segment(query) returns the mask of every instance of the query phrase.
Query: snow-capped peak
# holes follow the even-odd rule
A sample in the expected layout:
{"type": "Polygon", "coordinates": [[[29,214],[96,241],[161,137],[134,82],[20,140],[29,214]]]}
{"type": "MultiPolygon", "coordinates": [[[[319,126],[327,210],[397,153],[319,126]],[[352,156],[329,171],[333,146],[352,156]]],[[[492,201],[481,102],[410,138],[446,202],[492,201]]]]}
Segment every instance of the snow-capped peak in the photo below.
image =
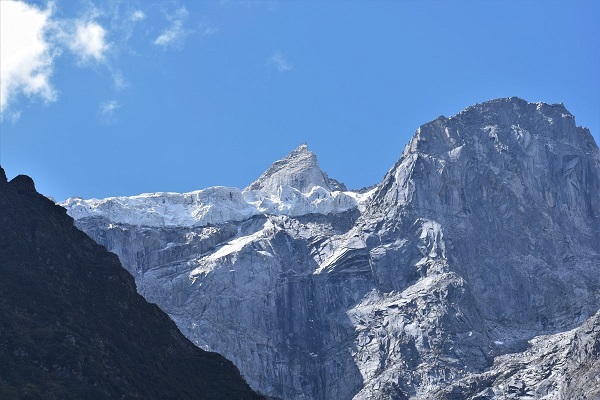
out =
{"type": "Polygon", "coordinates": [[[258,190],[270,194],[275,194],[280,188],[285,186],[296,189],[305,194],[309,192],[315,187],[320,187],[330,191],[338,189],[331,184],[330,180],[327,176],[319,167],[316,155],[308,149],[307,144],[302,144],[282,159],[274,162],[260,177],[246,188],[245,191],[258,190]]]}
{"type": "Polygon", "coordinates": [[[370,193],[358,193],[347,191],[343,185],[332,179],[320,170],[316,157],[305,145],[301,145],[284,158],[274,163],[259,179],[243,190],[227,187],[213,187],[187,193],[152,193],[135,196],[85,200],[77,197],[68,199],[60,204],[67,209],[68,214],[77,220],[89,217],[103,217],[115,223],[144,226],[202,226],[243,220],[259,214],[297,216],[316,213],[321,214],[338,213],[361,205],[370,193]]]}

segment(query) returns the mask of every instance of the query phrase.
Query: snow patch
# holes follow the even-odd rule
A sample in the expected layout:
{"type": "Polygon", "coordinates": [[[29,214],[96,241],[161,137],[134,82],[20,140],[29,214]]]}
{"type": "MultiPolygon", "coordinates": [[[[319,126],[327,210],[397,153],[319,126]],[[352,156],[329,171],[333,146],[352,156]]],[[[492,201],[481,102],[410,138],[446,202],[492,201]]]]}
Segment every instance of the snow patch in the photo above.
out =
{"type": "Polygon", "coordinates": [[[245,220],[255,215],[275,215],[298,216],[314,213],[319,214],[339,213],[362,205],[374,191],[360,194],[349,191],[331,191],[319,186],[314,186],[305,194],[290,186],[280,186],[275,193],[267,193],[260,190],[241,190],[237,188],[223,187],[213,187],[187,193],[176,193],[168,192],[143,194],[129,197],[112,197],[104,199],[93,199],[85,200],[78,197],[70,198],[59,204],[67,209],[67,213],[76,220],[97,216],[107,218],[111,223],[155,227],[185,227],[214,225],[245,220]]]}

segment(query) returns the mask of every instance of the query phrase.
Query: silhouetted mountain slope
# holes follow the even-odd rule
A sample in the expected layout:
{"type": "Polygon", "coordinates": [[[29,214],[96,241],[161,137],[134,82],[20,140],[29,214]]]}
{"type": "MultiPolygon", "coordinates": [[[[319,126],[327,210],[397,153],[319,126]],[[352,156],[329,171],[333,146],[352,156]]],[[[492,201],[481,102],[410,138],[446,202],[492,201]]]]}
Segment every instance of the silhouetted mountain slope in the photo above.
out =
{"type": "Polygon", "coordinates": [[[36,192],[32,179],[21,175],[7,183],[4,172],[0,167],[0,398],[61,399],[260,399],[242,379],[236,367],[222,356],[199,349],[185,338],[166,314],[137,294],[133,278],[120,264],[117,256],[107,251],[73,226],[73,221],[62,208],[36,192]]]}

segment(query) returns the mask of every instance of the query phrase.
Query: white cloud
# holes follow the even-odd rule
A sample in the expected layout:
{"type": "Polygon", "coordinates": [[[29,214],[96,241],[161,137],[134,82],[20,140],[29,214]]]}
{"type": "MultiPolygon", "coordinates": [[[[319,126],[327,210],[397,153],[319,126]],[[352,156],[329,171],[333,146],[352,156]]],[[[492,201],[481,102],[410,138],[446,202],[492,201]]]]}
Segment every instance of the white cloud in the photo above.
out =
{"type": "Polygon", "coordinates": [[[4,114],[8,107],[18,95],[25,94],[30,97],[37,96],[45,101],[54,101],[57,96],[56,91],[51,84],[50,80],[53,70],[53,60],[57,54],[45,38],[52,12],[51,6],[44,10],[34,6],[18,1],[0,1],[0,114],[4,114]]]}
{"type": "MultiPolygon", "coordinates": [[[[39,98],[46,102],[56,101],[58,92],[53,86],[51,80],[54,68],[54,61],[65,47],[73,52],[82,63],[103,62],[110,46],[106,40],[107,31],[98,23],[93,20],[100,14],[94,9],[81,19],[56,19],[53,15],[54,4],[50,2],[46,9],[20,1],[0,1],[0,115],[4,119],[15,120],[14,116],[20,115],[20,111],[13,109],[18,97],[24,94],[30,98],[39,98]]],[[[124,80],[120,76],[119,83],[124,80]]]]}
{"type": "Polygon", "coordinates": [[[189,13],[185,7],[182,7],[177,10],[175,14],[167,16],[167,19],[172,23],[155,39],[154,44],[165,49],[169,48],[174,49],[182,49],[185,38],[192,32],[189,30],[184,28],[184,23],[189,13]]]}
{"type": "Polygon", "coordinates": [[[73,33],[70,37],[67,43],[68,48],[83,62],[88,62],[93,60],[98,62],[104,60],[105,54],[109,47],[108,43],[106,41],[106,30],[100,25],[93,21],[89,21],[85,22],[80,20],[75,23],[75,29],[73,33]]]}
{"type": "Polygon", "coordinates": [[[269,58],[268,63],[269,65],[273,65],[279,72],[286,72],[292,70],[293,66],[287,60],[281,52],[276,52],[269,58]]]}
{"type": "Polygon", "coordinates": [[[144,12],[140,10],[136,10],[131,14],[130,19],[135,22],[144,20],[146,17],[145,13],[144,12]]]}

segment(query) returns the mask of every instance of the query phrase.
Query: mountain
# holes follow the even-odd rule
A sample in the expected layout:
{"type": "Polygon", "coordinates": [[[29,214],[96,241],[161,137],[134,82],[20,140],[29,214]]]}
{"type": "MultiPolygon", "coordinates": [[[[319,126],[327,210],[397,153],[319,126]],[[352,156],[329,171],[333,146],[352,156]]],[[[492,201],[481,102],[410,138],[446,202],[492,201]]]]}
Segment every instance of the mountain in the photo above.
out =
{"type": "Polygon", "coordinates": [[[477,104],[452,117],[441,117],[419,128],[383,181],[367,192],[352,192],[334,183],[319,169],[315,156],[303,145],[275,164],[245,190],[226,189],[231,196],[205,196],[224,187],[185,194],[155,194],[99,200],[68,199],[64,204],[79,227],[118,256],[135,278],[139,292],[167,312],[187,337],[200,347],[221,353],[234,362],[252,387],[267,395],[287,399],[457,399],[528,398],[563,399],[600,397],[599,367],[600,249],[600,153],[588,129],[577,127],[574,118],[562,104],[531,103],[514,97],[477,104]],[[219,218],[204,217],[217,209],[219,218]],[[165,205],[184,203],[178,210],[165,205]]]}
{"type": "Polygon", "coordinates": [[[21,174],[8,183],[4,171],[0,170],[0,399],[259,399],[241,377],[236,367],[222,356],[199,349],[185,338],[166,314],[137,294],[133,277],[123,269],[115,255],[108,252],[75,227],[64,209],[36,192],[33,180],[21,174]]]}
{"type": "Polygon", "coordinates": [[[96,216],[108,219],[116,223],[138,226],[167,227],[192,227],[225,224],[231,222],[241,222],[258,215],[280,215],[299,216],[314,213],[322,214],[337,213],[357,207],[363,195],[348,191],[339,191],[345,187],[320,171],[315,155],[303,144],[284,159],[276,162],[256,181],[243,191],[237,188],[223,187],[213,187],[188,193],[152,193],[136,196],[86,200],[79,198],[68,199],[62,204],[76,220],[96,216]]]}
{"type": "Polygon", "coordinates": [[[347,187],[339,182],[328,177],[319,167],[317,159],[315,154],[308,150],[307,144],[302,144],[282,160],[277,161],[271,165],[265,173],[245,189],[249,191],[257,190],[269,193],[277,193],[282,187],[290,187],[298,190],[302,193],[306,193],[316,187],[321,187],[328,191],[337,190],[345,191],[347,187]]]}

